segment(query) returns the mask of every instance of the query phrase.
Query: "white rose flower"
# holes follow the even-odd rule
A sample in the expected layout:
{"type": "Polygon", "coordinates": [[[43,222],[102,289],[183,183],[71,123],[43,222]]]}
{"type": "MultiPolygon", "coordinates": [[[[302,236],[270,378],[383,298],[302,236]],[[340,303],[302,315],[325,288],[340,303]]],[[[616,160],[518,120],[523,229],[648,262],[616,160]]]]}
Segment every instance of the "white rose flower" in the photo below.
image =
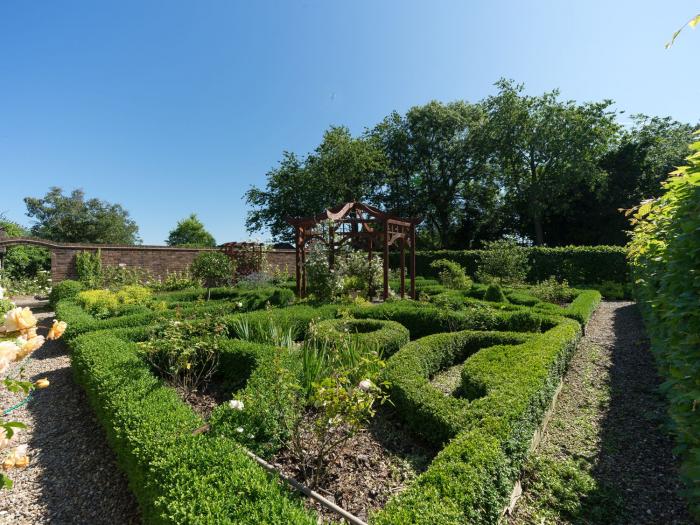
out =
{"type": "Polygon", "coordinates": [[[244,404],[243,402],[239,400],[234,399],[228,402],[231,409],[242,411],[244,408],[244,404]]]}
{"type": "Polygon", "coordinates": [[[374,387],[373,383],[368,379],[365,379],[360,382],[358,386],[359,389],[365,392],[367,392],[371,391],[374,387]]]}
{"type": "Polygon", "coordinates": [[[243,433],[244,431],[245,430],[241,427],[237,427],[236,430],[239,433],[243,433]]]}

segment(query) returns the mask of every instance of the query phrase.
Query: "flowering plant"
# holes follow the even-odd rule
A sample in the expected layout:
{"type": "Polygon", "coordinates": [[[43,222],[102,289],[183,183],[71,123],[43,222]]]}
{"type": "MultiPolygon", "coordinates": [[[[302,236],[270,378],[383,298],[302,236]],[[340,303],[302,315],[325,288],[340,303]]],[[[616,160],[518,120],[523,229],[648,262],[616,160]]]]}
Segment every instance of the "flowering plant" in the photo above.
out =
{"type": "MultiPolygon", "coordinates": [[[[0,329],[0,374],[4,374],[12,362],[21,360],[42,346],[46,340],[55,340],[62,336],[67,326],[65,322],[54,321],[46,336],[37,334],[37,319],[28,307],[15,307],[4,314],[4,322],[0,329]]],[[[33,389],[49,387],[48,379],[40,379],[33,383],[26,381],[5,377],[1,382],[7,390],[14,393],[23,392],[27,397],[33,389]]],[[[0,450],[4,449],[9,447],[18,430],[26,428],[26,424],[16,421],[9,421],[0,416],[0,450]]],[[[26,467],[29,463],[27,452],[27,445],[18,445],[2,461],[3,470],[26,467]]],[[[12,488],[12,481],[6,476],[0,473],[0,488],[12,488]]],[[[14,408],[9,408],[3,412],[3,416],[9,413],[14,408]]],[[[20,369],[20,378],[23,373],[20,369]]]]}

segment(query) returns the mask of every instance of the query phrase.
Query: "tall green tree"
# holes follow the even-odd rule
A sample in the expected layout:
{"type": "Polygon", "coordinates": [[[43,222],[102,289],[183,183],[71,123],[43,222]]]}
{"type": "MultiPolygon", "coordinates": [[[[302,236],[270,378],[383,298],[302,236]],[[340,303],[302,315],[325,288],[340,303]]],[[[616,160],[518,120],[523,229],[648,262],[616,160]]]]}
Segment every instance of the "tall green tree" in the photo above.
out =
{"type": "Polygon", "coordinates": [[[460,223],[460,212],[492,189],[491,178],[485,132],[487,115],[482,105],[459,101],[445,104],[433,101],[425,105],[413,107],[403,117],[395,112],[383,120],[372,132],[382,146],[391,166],[381,200],[386,207],[401,215],[422,215],[425,220],[425,225],[439,246],[452,246],[456,242],[455,235],[460,223]]]}
{"type": "Polygon", "coordinates": [[[31,228],[32,235],[59,242],[78,242],[102,244],[135,244],[140,242],[137,225],[130,217],[128,212],[119,204],[115,204],[94,198],[86,200],[83,191],[79,189],[73,190],[70,195],[64,195],[60,187],[52,187],[43,198],[26,197],[24,201],[27,207],[27,215],[35,221],[31,228]]]}
{"type": "Polygon", "coordinates": [[[214,238],[205,228],[204,225],[193,212],[191,215],[179,221],[174,229],[170,231],[166,244],[170,246],[207,247],[213,247],[217,245],[214,238]]]}
{"type": "Polygon", "coordinates": [[[610,108],[612,101],[578,104],[572,101],[561,101],[557,90],[538,96],[528,96],[523,93],[523,86],[501,79],[497,84],[499,92],[485,101],[488,112],[490,133],[489,142],[493,157],[498,166],[507,198],[516,205],[519,213],[526,220],[520,230],[532,234],[536,244],[543,244],[546,239],[543,225],[548,216],[570,210],[571,195],[582,188],[593,188],[606,179],[598,161],[612,148],[619,129],[615,113],[610,108]]]}
{"type": "Polygon", "coordinates": [[[544,224],[548,243],[557,245],[574,244],[608,244],[625,245],[629,240],[629,223],[620,210],[629,209],[639,202],[660,196],[663,190],[661,185],[668,173],[683,163],[689,146],[693,139],[694,126],[676,121],[668,117],[650,117],[643,115],[633,115],[631,126],[622,129],[615,147],[600,159],[600,165],[607,175],[596,189],[580,188],[566,197],[570,204],[565,213],[554,213],[547,218],[544,224]]]}
{"type": "Polygon", "coordinates": [[[345,202],[371,200],[386,169],[386,159],[372,137],[353,138],[346,127],[332,127],[324,133],[323,140],[313,153],[301,158],[290,152],[284,152],[279,166],[267,172],[267,183],[264,189],[253,186],[246,192],[245,199],[252,209],[248,214],[246,222],[247,228],[251,233],[267,227],[275,239],[293,241],[293,233],[285,218],[313,215],[331,206],[345,202]]]}

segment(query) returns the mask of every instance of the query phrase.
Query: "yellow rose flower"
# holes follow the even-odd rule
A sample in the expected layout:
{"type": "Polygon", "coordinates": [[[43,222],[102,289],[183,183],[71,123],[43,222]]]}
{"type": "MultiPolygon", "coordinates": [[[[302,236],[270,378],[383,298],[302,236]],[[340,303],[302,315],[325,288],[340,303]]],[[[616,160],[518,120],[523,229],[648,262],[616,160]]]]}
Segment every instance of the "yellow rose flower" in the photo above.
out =
{"type": "Polygon", "coordinates": [[[9,363],[15,360],[20,349],[15,342],[11,341],[0,341],[0,361],[5,360],[9,363]]]}
{"type": "Polygon", "coordinates": [[[41,347],[44,344],[45,340],[44,336],[37,336],[30,339],[27,339],[23,337],[19,338],[18,341],[24,341],[19,350],[18,354],[17,359],[22,359],[27,355],[41,347]]]}
{"type": "Polygon", "coordinates": [[[11,310],[5,314],[5,321],[4,325],[7,332],[22,331],[27,331],[37,325],[37,320],[36,318],[28,307],[18,307],[12,310],[11,310]]]}
{"type": "Polygon", "coordinates": [[[47,388],[50,384],[49,380],[45,378],[41,378],[43,379],[40,379],[35,382],[35,386],[39,389],[47,388]]]}
{"type": "Polygon", "coordinates": [[[47,337],[48,340],[53,340],[58,339],[62,336],[65,331],[67,327],[67,322],[54,320],[47,337]]]}
{"type": "MultiPolygon", "coordinates": [[[[7,438],[6,432],[4,428],[0,428],[0,450],[9,446],[11,439],[7,438]]],[[[15,435],[17,431],[18,430],[15,430],[15,435]]]]}

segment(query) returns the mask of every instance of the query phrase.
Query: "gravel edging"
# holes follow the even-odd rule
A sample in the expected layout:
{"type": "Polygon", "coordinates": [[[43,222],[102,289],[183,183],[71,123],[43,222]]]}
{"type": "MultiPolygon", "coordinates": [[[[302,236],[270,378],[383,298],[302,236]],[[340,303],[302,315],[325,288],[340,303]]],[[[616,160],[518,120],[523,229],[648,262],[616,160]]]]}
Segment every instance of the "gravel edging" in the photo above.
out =
{"type": "Polygon", "coordinates": [[[539,446],[526,466],[523,482],[524,492],[512,516],[505,518],[508,524],[649,524],[686,525],[694,523],[680,494],[682,487],[678,474],[678,460],[673,453],[674,442],[667,431],[667,403],[658,390],[660,382],[639,313],[634,302],[616,301],[602,303],[592,317],[564,378],[564,385],[550,422],[539,446]]]}
{"type": "MultiPolygon", "coordinates": [[[[7,472],[14,482],[12,490],[0,492],[0,524],[26,525],[39,523],[66,524],[135,524],[141,521],[137,504],[106,440],[105,434],[94,416],[83,391],[73,380],[67,346],[61,341],[48,341],[27,359],[12,366],[8,374],[14,377],[23,367],[25,379],[34,381],[45,376],[50,382],[49,388],[35,391],[32,401],[6,416],[11,420],[24,422],[30,428],[20,431],[12,446],[28,443],[30,464],[26,469],[13,469],[7,472]]],[[[5,410],[19,401],[25,396],[0,389],[0,404],[5,410]]],[[[35,309],[36,316],[39,320],[40,334],[45,334],[53,318],[53,312],[38,313],[35,309]]],[[[24,304],[20,305],[38,308],[42,303],[24,304]]]]}

